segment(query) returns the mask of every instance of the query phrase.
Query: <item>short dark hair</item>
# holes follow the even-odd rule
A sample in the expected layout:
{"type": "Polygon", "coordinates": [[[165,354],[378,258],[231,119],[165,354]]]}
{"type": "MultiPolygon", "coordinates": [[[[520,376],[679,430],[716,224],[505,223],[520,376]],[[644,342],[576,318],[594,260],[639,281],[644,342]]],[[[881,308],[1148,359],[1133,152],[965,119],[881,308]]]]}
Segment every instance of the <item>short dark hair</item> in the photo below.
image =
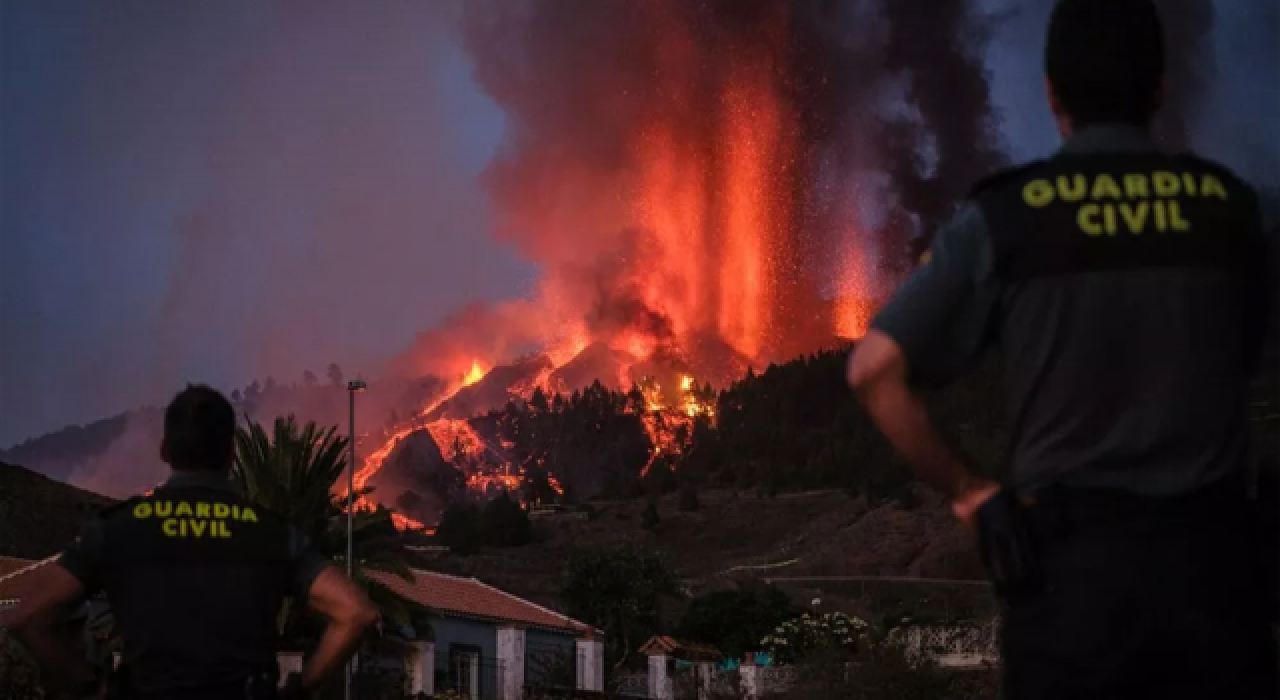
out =
{"type": "Polygon", "coordinates": [[[1149,125],[1158,109],[1165,67],[1164,36],[1159,13],[1151,0],[1060,0],[1054,8],[1048,29],[1045,53],[1045,68],[1048,79],[1062,107],[1077,128],[1085,124],[1109,121],[1149,125]]]}
{"type": "Polygon", "coordinates": [[[172,468],[182,470],[221,470],[230,466],[234,452],[236,417],[231,403],[218,391],[203,385],[190,385],[175,396],[165,411],[162,450],[165,460],[172,468]]]}

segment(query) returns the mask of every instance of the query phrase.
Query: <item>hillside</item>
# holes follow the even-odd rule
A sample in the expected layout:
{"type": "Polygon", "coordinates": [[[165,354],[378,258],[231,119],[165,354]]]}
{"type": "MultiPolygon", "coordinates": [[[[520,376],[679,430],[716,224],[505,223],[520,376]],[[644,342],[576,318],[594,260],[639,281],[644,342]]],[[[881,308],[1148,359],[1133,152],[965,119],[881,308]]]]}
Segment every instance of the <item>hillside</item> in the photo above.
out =
{"type": "Polygon", "coordinates": [[[915,616],[933,600],[953,605],[960,593],[969,607],[989,607],[990,602],[982,586],[852,581],[789,581],[785,579],[816,577],[904,577],[971,581],[985,578],[970,536],[957,525],[939,501],[922,493],[915,508],[893,500],[871,508],[864,497],[853,497],[842,491],[820,491],[772,496],[752,492],[710,491],[701,493],[698,511],[680,511],[676,495],[658,499],[660,522],[650,530],[641,525],[645,501],[618,501],[591,504],[592,517],[564,513],[536,520],[539,542],[521,547],[489,550],[473,556],[443,555],[433,567],[461,575],[474,576],[549,606],[563,607],[556,597],[556,579],[573,549],[628,545],[659,554],[692,595],[773,578],[797,600],[820,598],[841,607],[882,613],[895,602],[908,601],[915,616]]]}
{"type": "Polygon", "coordinates": [[[0,555],[30,559],[44,558],[58,552],[75,538],[81,524],[102,508],[113,503],[108,498],[64,484],[21,467],[0,462],[0,555]]]}

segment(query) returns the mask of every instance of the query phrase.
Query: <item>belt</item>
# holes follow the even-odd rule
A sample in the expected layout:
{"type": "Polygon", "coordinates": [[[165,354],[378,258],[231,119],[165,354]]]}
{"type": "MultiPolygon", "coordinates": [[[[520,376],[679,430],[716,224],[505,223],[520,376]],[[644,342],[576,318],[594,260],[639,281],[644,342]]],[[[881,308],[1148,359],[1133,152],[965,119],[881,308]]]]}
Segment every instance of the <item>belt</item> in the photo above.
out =
{"type": "Polygon", "coordinates": [[[1189,521],[1201,516],[1212,518],[1220,524],[1234,516],[1246,516],[1249,502],[1245,485],[1232,477],[1188,493],[1171,496],[1150,496],[1115,490],[1052,485],[1040,488],[1019,497],[1029,520],[1039,536],[1061,534],[1072,529],[1128,521],[1189,521]]]}

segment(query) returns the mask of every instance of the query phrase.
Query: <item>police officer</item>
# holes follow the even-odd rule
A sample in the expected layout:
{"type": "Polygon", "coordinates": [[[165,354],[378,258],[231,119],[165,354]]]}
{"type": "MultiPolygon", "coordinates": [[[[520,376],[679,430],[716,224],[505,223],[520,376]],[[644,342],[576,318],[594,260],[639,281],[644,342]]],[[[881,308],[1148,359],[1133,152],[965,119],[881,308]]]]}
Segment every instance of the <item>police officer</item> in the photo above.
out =
{"type": "Polygon", "coordinates": [[[1280,210],[1225,168],[1193,155],[1163,153],[1148,133],[1164,90],[1163,39],[1159,15],[1150,0],[1060,0],[1051,16],[1045,58],[1049,101],[1065,142],[1050,158],[995,175],[980,184],[956,217],[936,235],[928,257],[878,316],[850,358],[849,379],[876,423],[921,476],[950,498],[955,516],[974,527],[1002,603],[1002,658],[1008,698],[1277,698],[1276,649],[1259,580],[1245,484],[1249,461],[1247,391],[1259,358],[1274,281],[1265,252],[1280,210]],[[918,385],[950,382],[989,343],[1001,349],[1012,434],[1011,481],[1004,487],[976,475],[935,431],[917,392],[918,385]]]}
{"type": "Polygon", "coordinates": [[[173,475],[149,495],[129,500],[103,511],[43,574],[44,580],[15,612],[14,628],[40,664],[47,687],[70,694],[92,692],[91,675],[57,631],[60,610],[102,591],[112,606],[116,631],[123,641],[121,696],[143,700],[244,700],[274,693],[277,677],[276,620],[286,596],[305,602],[330,620],[317,648],[291,690],[299,696],[347,662],[376,618],[376,611],[361,591],[309,543],[304,534],[235,493],[228,479],[234,451],[235,413],[229,402],[213,389],[195,385],[179,393],[166,410],[161,452],[173,475]]]}

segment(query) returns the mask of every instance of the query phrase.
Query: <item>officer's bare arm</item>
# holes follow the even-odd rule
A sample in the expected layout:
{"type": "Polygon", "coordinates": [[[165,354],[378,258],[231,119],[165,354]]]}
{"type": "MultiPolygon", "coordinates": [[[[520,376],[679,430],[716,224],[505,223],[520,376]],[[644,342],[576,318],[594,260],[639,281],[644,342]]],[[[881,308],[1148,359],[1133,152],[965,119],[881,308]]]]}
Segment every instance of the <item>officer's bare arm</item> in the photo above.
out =
{"type": "Polygon", "coordinates": [[[907,380],[907,360],[897,343],[888,335],[873,328],[859,341],[855,352],[851,355],[848,367],[848,382],[858,393],[868,412],[895,448],[902,454],[925,481],[951,499],[955,515],[967,525],[979,506],[998,490],[998,486],[973,474],[934,428],[922,400],[910,387],[907,380]]]}
{"type": "Polygon", "coordinates": [[[362,591],[335,566],[329,565],[322,570],[311,585],[308,595],[308,602],[311,608],[327,617],[329,623],[312,657],[301,673],[301,683],[306,688],[313,688],[322,680],[342,667],[356,651],[368,629],[378,621],[378,612],[362,591]]]}
{"type": "Polygon", "coordinates": [[[41,669],[41,678],[47,692],[55,697],[61,692],[80,688],[94,680],[92,670],[82,655],[76,653],[76,637],[66,623],[67,614],[74,605],[83,600],[85,591],[80,581],[58,564],[50,564],[40,567],[32,574],[35,578],[29,592],[25,595],[7,623],[16,637],[29,651],[41,669]]]}

